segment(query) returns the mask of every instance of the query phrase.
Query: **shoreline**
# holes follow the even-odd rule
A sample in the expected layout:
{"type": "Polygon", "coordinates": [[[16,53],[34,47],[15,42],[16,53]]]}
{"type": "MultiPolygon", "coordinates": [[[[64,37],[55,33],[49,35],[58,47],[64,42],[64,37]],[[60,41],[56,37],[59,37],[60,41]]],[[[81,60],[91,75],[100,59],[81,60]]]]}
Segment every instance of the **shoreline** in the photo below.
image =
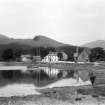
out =
{"type": "Polygon", "coordinates": [[[37,88],[37,90],[43,94],[39,95],[35,95],[19,96],[4,97],[0,97],[0,105],[6,105],[4,104],[9,105],[77,105],[77,102],[80,105],[87,105],[91,104],[92,105],[96,105],[99,100],[100,103],[104,103],[103,105],[105,104],[105,97],[103,96],[98,95],[100,94],[91,93],[92,90],[93,92],[92,86],[82,86],[78,87],[60,87],[50,88],[52,89],[48,88],[39,90],[37,88]],[[84,89],[85,90],[89,91],[86,93],[84,93],[84,89]],[[81,93],[82,91],[79,91],[79,88],[81,90],[83,89],[83,93],[81,93]],[[78,92],[75,91],[77,91],[78,89],[78,92]],[[89,94],[90,93],[92,94],[89,94]]]}

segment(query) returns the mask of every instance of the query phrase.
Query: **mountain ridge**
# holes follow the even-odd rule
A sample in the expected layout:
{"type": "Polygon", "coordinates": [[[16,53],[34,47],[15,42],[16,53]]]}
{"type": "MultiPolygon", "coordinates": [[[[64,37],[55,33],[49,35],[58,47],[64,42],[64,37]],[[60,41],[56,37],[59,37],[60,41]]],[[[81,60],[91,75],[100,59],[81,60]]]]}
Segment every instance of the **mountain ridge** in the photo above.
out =
{"type": "Polygon", "coordinates": [[[103,47],[101,48],[105,49],[105,40],[98,40],[94,41],[87,43],[81,46],[84,47],[92,48],[99,47],[103,47]]]}
{"type": "Polygon", "coordinates": [[[34,47],[55,47],[64,46],[68,44],[65,44],[50,38],[42,35],[38,35],[36,36],[32,39],[16,39],[7,37],[4,35],[0,35],[0,44],[8,44],[15,43],[29,46],[34,47]]]}
{"type": "Polygon", "coordinates": [[[8,39],[10,38],[5,35],[1,34],[0,34],[0,39],[8,39]]]}

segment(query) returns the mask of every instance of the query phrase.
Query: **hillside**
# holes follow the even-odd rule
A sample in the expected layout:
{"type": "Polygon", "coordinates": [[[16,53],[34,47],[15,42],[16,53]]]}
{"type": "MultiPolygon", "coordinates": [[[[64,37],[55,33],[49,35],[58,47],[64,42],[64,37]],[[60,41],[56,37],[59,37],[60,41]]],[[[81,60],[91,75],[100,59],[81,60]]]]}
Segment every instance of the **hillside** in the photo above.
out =
{"type": "Polygon", "coordinates": [[[55,47],[64,46],[64,44],[60,42],[54,40],[50,38],[43,36],[40,35],[40,36],[33,37],[35,38],[33,39],[35,43],[35,45],[41,46],[45,45],[43,46],[48,47],[50,46],[55,47]]]}
{"type": "Polygon", "coordinates": [[[7,36],[0,34],[0,39],[9,39],[7,36]]]}
{"type": "Polygon", "coordinates": [[[0,35],[0,44],[5,44],[18,43],[16,44],[24,45],[32,47],[55,47],[64,46],[65,44],[59,42],[44,36],[39,35],[41,36],[36,36],[32,39],[15,39],[11,38],[13,39],[7,37],[3,35],[0,35]]]}
{"type": "Polygon", "coordinates": [[[92,48],[97,47],[103,47],[101,48],[105,49],[105,40],[99,40],[95,41],[92,42],[88,43],[87,43],[81,46],[86,47],[92,48]]]}

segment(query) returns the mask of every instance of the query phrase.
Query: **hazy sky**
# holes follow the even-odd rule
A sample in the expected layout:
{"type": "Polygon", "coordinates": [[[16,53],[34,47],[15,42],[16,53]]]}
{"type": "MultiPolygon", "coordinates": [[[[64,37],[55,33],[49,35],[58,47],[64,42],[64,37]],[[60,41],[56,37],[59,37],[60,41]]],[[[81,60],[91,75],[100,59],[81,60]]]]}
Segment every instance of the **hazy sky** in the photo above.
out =
{"type": "Polygon", "coordinates": [[[83,44],[90,41],[99,40],[105,40],[105,0],[0,0],[0,33],[15,38],[32,38],[36,35],[44,35],[59,41],[70,44],[79,45],[83,44]]]}

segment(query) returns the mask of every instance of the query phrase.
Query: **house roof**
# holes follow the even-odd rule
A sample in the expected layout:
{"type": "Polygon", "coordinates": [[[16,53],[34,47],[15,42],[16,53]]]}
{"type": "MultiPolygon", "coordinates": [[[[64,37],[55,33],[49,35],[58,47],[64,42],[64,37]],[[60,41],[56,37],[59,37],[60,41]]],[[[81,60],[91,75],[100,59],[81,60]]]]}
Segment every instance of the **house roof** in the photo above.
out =
{"type": "Polygon", "coordinates": [[[46,55],[48,56],[57,56],[57,54],[53,53],[51,54],[46,55]]]}
{"type": "Polygon", "coordinates": [[[48,52],[50,53],[46,56],[50,55],[48,56],[57,56],[57,52],[48,52]]]}
{"type": "Polygon", "coordinates": [[[23,54],[25,55],[21,55],[21,57],[31,57],[31,55],[29,54],[23,54]]]}
{"type": "Polygon", "coordinates": [[[86,48],[85,48],[78,54],[80,55],[85,52],[86,53],[89,55],[91,53],[90,49],[86,48]]]}

